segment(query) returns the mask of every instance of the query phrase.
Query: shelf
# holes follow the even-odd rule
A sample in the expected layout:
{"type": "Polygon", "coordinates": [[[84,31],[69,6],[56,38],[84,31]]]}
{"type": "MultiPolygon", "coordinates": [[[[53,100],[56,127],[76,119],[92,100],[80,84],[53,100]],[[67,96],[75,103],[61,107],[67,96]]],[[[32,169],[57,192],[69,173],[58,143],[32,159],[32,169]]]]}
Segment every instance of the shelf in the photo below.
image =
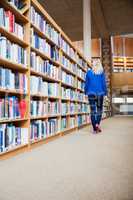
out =
{"type": "Polygon", "coordinates": [[[79,88],[77,88],[77,90],[84,93],[84,90],[83,90],[79,88]]]}
{"type": "Polygon", "coordinates": [[[1,93],[12,94],[24,95],[28,95],[24,93],[22,91],[16,90],[10,89],[12,90],[8,89],[4,89],[0,88],[0,91],[1,93]]]}
{"type": "Polygon", "coordinates": [[[85,79],[84,79],[78,75],[77,74],[77,78],[82,81],[85,82],[85,79]]]}
{"type": "Polygon", "coordinates": [[[81,69],[85,72],[87,72],[87,69],[83,67],[79,64],[77,62],[78,67],[81,69]]]}
{"type": "Polygon", "coordinates": [[[61,116],[61,114],[52,114],[47,116],[49,117],[47,118],[57,118],[61,116]]]}
{"type": "Polygon", "coordinates": [[[61,81],[62,86],[68,87],[74,89],[75,91],[76,87],[75,87],[61,81]]]}
{"type": "Polygon", "coordinates": [[[44,74],[40,72],[37,72],[31,68],[31,70],[30,71],[32,75],[41,76],[43,78],[48,81],[57,82],[59,83],[60,81],[61,80],[57,80],[44,74]]]}
{"type": "Polygon", "coordinates": [[[77,64],[76,61],[77,60],[75,60],[70,56],[62,49],[61,50],[65,57],[66,57],[74,63],[77,64]]]}
{"type": "Polygon", "coordinates": [[[39,94],[30,94],[31,97],[35,97],[44,98],[48,98],[48,96],[42,96],[44,95],[37,93],[39,94]]]}
{"type": "Polygon", "coordinates": [[[0,3],[0,5],[7,9],[8,10],[10,10],[16,17],[19,22],[23,23],[27,23],[30,21],[20,12],[22,11],[20,11],[14,6],[10,3],[9,4],[6,0],[2,0],[0,3]]]}
{"type": "Polygon", "coordinates": [[[11,69],[16,69],[14,70],[18,69],[16,70],[27,71],[28,69],[28,68],[21,64],[19,64],[15,63],[10,60],[3,58],[0,56],[0,64],[1,66],[5,66],[11,69]]]}
{"type": "Polygon", "coordinates": [[[48,118],[47,114],[46,116],[32,116],[31,115],[30,120],[35,120],[44,119],[48,118]]]}
{"type": "Polygon", "coordinates": [[[17,150],[28,146],[28,144],[24,144],[26,145],[20,145],[13,148],[5,151],[5,152],[0,153],[0,157],[1,156],[6,154],[17,150]]]}
{"type": "Polygon", "coordinates": [[[22,118],[24,119],[20,118],[13,119],[7,118],[9,119],[3,119],[1,120],[0,118],[0,123],[5,123],[16,122],[27,121],[29,119],[27,118],[22,118]]]}
{"type": "Polygon", "coordinates": [[[76,73],[75,73],[68,68],[64,66],[61,64],[61,68],[64,69],[62,70],[73,75],[74,76],[76,76],[76,73]]]}
{"type": "Polygon", "coordinates": [[[0,33],[7,37],[10,41],[16,43],[25,48],[29,46],[28,45],[25,41],[24,43],[24,40],[21,39],[16,35],[15,34],[8,31],[4,28],[2,27],[0,27],[0,33]]]}
{"type": "Polygon", "coordinates": [[[49,99],[59,100],[60,98],[61,97],[52,96],[48,96],[48,100],[49,99]]]}
{"type": "Polygon", "coordinates": [[[40,49],[37,49],[31,46],[31,50],[37,54],[39,56],[46,60],[46,59],[49,60],[49,61],[57,66],[60,66],[60,63],[56,61],[55,61],[47,55],[39,50],[40,49]]]}

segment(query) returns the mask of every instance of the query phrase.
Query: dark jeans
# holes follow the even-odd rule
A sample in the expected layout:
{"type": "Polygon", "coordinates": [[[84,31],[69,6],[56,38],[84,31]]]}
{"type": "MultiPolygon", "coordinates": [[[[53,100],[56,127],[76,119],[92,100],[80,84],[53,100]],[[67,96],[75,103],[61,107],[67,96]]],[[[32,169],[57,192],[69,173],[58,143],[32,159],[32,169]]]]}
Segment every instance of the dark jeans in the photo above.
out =
{"type": "Polygon", "coordinates": [[[101,96],[89,95],[88,98],[90,104],[91,116],[91,120],[94,131],[96,130],[96,124],[97,124],[99,125],[101,121],[103,108],[103,96],[101,96]]]}

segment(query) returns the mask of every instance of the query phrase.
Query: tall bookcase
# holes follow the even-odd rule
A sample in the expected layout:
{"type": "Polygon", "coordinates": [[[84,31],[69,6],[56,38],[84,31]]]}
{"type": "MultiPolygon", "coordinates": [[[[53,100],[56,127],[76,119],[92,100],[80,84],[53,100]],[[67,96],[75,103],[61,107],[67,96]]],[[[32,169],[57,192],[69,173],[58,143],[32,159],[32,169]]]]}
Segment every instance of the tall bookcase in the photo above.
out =
{"type": "Polygon", "coordinates": [[[31,150],[34,147],[50,140],[55,137],[60,136],[70,131],[75,130],[89,123],[89,107],[88,102],[83,90],[85,78],[85,74],[90,66],[90,64],[77,49],[73,46],[72,42],[38,2],[37,0],[25,0],[23,9],[19,9],[17,5],[13,5],[12,1],[2,0],[0,3],[0,15],[4,21],[0,25],[1,42],[0,45],[0,73],[5,73],[4,78],[0,76],[0,152],[0,158],[3,159],[14,155],[20,152],[31,150]],[[3,52],[3,44],[6,45],[7,50],[5,54],[3,52]],[[22,27],[17,27],[19,23],[22,27]],[[4,86],[2,81],[4,81],[4,86]]]}

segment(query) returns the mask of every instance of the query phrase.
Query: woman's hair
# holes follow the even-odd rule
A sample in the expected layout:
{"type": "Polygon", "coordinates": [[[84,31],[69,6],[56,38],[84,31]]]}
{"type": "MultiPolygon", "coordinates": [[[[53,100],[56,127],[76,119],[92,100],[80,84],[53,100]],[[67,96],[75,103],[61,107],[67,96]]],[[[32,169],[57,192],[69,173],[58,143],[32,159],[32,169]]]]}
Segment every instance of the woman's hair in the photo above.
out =
{"type": "Polygon", "coordinates": [[[95,59],[97,60],[93,60],[92,69],[95,74],[101,74],[103,71],[103,67],[101,63],[100,59],[95,59]]]}

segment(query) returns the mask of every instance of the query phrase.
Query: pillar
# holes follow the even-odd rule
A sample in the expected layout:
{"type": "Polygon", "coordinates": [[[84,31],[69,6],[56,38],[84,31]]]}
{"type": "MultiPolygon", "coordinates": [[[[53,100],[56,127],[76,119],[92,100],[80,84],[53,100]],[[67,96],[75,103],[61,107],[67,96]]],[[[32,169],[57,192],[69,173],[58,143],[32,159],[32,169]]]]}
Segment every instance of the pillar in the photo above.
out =
{"type": "Polygon", "coordinates": [[[91,0],[83,0],[83,35],[84,51],[84,55],[86,59],[90,59],[91,61],[91,0]]]}

